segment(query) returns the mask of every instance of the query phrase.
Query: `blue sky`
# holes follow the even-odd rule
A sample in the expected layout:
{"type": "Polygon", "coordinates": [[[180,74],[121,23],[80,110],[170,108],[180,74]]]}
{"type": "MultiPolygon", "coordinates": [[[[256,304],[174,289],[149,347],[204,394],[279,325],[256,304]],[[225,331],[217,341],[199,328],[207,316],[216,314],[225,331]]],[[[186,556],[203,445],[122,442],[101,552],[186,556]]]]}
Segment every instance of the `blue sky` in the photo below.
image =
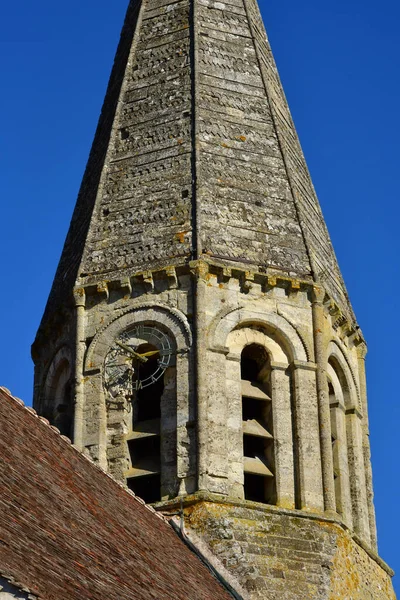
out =
{"type": "MultiPolygon", "coordinates": [[[[397,508],[400,494],[399,443],[398,361],[400,276],[398,243],[399,191],[398,187],[400,123],[399,42],[398,29],[400,6],[395,0],[338,0],[334,3],[317,0],[261,0],[262,11],[291,109],[358,320],[369,344],[368,375],[372,450],[380,548],[381,556],[400,572],[400,558],[397,548],[400,530],[397,508]]],[[[2,292],[0,296],[0,383],[30,404],[32,393],[32,365],[29,351],[45,304],[65,236],[94,133],[128,0],[71,0],[67,2],[21,0],[13,3],[3,2],[0,7],[0,70],[2,74],[2,93],[0,97],[0,155],[2,292]]]]}

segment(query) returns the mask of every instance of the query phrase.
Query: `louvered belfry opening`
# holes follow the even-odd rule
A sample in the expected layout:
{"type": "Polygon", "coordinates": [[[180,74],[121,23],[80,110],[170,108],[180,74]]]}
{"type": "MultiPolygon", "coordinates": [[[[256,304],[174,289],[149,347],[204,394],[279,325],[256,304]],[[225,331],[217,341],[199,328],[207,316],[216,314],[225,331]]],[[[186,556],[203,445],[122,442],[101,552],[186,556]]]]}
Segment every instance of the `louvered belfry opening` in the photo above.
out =
{"type": "MultiPolygon", "coordinates": [[[[161,400],[164,390],[164,375],[158,381],[146,387],[140,388],[135,393],[132,404],[132,430],[127,437],[127,441],[131,466],[127,474],[127,482],[129,489],[149,503],[161,500],[161,400]]],[[[154,362],[158,360],[155,356],[148,359],[146,363],[140,365],[140,371],[138,375],[143,382],[154,372],[154,362]]],[[[152,346],[147,344],[140,347],[139,351],[146,352],[156,349],[152,346]]]]}
{"type": "Polygon", "coordinates": [[[271,392],[270,387],[270,362],[267,352],[261,345],[251,344],[242,350],[241,361],[242,407],[243,423],[243,454],[244,476],[244,491],[245,499],[270,504],[276,504],[276,494],[273,425],[271,392]]]}

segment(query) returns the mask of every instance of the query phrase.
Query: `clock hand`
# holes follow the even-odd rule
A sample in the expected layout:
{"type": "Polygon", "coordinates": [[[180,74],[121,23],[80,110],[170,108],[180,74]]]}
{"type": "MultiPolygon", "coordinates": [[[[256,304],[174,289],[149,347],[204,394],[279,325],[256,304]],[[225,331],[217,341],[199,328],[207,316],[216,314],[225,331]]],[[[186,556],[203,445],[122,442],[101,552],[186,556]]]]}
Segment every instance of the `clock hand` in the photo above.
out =
{"type": "Polygon", "coordinates": [[[145,357],[149,357],[153,356],[157,354],[159,354],[159,350],[154,350],[156,351],[149,351],[141,354],[138,356],[145,357]]]}
{"type": "Polygon", "coordinates": [[[136,358],[141,362],[147,362],[148,359],[144,356],[142,356],[134,351],[133,349],[119,341],[118,341],[115,343],[125,351],[129,353],[135,358],[136,358]]]}

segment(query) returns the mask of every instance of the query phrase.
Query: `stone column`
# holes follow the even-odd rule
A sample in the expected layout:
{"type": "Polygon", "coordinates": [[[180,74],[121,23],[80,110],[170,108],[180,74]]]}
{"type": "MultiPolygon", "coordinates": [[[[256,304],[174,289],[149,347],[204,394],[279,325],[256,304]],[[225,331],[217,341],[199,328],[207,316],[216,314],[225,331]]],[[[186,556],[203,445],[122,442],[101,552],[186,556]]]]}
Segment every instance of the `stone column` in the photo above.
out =
{"type": "Polygon", "coordinates": [[[206,393],[207,397],[207,491],[228,495],[229,488],[229,466],[230,458],[228,448],[228,415],[232,409],[226,383],[226,359],[224,353],[207,350],[205,356],[208,376],[206,393]]]}
{"type": "Polygon", "coordinates": [[[366,380],[365,359],[367,351],[366,344],[362,343],[357,347],[358,367],[359,376],[360,394],[362,405],[363,417],[362,421],[363,439],[363,450],[367,500],[371,541],[372,548],[377,552],[377,539],[375,509],[373,499],[374,495],[373,490],[373,486],[371,460],[369,433],[369,427],[366,380]]]}
{"type": "Polygon", "coordinates": [[[74,298],[76,309],[76,340],[75,363],[75,398],[74,421],[74,444],[78,450],[82,451],[84,444],[83,438],[84,416],[84,385],[83,380],[84,358],[86,350],[85,337],[85,305],[86,297],[84,288],[74,288],[74,298]]]}
{"type": "Polygon", "coordinates": [[[207,490],[207,463],[208,413],[207,380],[208,375],[207,366],[207,333],[206,310],[206,300],[207,286],[206,279],[208,271],[208,265],[202,261],[193,261],[190,265],[195,279],[194,300],[194,325],[195,347],[195,359],[196,379],[197,401],[196,405],[197,409],[197,453],[198,461],[197,465],[198,473],[198,490],[207,490]]]}
{"type": "Polygon", "coordinates": [[[335,512],[336,508],[334,485],[333,458],[332,449],[328,382],[326,370],[327,368],[327,360],[324,336],[325,322],[323,302],[325,292],[322,287],[314,286],[312,307],[314,338],[315,353],[317,368],[316,376],[318,400],[319,430],[321,450],[322,470],[324,505],[326,511],[335,512]]]}
{"type": "Polygon", "coordinates": [[[348,407],[346,410],[346,422],[347,434],[348,454],[350,477],[350,488],[352,497],[354,529],[366,543],[370,544],[369,518],[368,511],[363,450],[363,434],[361,422],[361,416],[356,407],[348,407]]]}
{"type": "Polygon", "coordinates": [[[195,493],[197,487],[197,465],[196,432],[195,428],[196,420],[195,409],[193,399],[193,387],[192,380],[193,356],[188,352],[183,353],[178,353],[176,360],[176,413],[177,431],[176,435],[177,441],[177,476],[180,483],[179,495],[195,493]]]}
{"type": "Polygon", "coordinates": [[[244,481],[243,458],[243,430],[242,407],[241,370],[241,356],[230,352],[226,357],[226,398],[228,411],[227,418],[227,446],[229,466],[229,484],[230,486],[229,495],[242,499],[244,499],[244,481]]]}
{"type": "Polygon", "coordinates": [[[293,443],[291,398],[290,385],[290,379],[287,373],[287,365],[276,363],[271,363],[272,410],[273,418],[273,427],[275,458],[275,471],[277,491],[277,506],[291,509],[295,508],[295,487],[294,466],[293,443]]]}
{"type": "MultiPolygon", "coordinates": [[[[177,465],[178,459],[183,459],[181,452],[178,452],[178,445],[177,440],[179,431],[177,424],[177,396],[176,392],[177,368],[172,366],[165,371],[164,378],[164,390],[160,400],[161,408],[160,431],[160,453],[161,475],[161,496],[163,500],[178,495],[179,491],[177,475],[177,465]]],[[[183,446],[179,444],[179,450],[183,446]]]]}
{"type": "Polygon", "coordinates": [[[350,491],[349,468],[348,464],[347,443],[346,422],[345,409],[343,399],[340,400],[336,399],[330,404],[331,416],[331,423],[332,435],[335,440],[333,447],[333,460],[336,477],[334,481],[335,485],[336,511],[341,514],[344,522],[351,529],[353,525],[352,518],[352,508],[350,491]]]}
{"type": "Polygon", "coordinates": [[[318,409],[316,382],[316,365],[312,363],[305,363],[301,361],[294,361],[292,368],[294,399],[295,433],[296,480],[297,496],[297,508],[314,512],[320,512],[324,510],[324,502],[322,480],[318,409]]]}

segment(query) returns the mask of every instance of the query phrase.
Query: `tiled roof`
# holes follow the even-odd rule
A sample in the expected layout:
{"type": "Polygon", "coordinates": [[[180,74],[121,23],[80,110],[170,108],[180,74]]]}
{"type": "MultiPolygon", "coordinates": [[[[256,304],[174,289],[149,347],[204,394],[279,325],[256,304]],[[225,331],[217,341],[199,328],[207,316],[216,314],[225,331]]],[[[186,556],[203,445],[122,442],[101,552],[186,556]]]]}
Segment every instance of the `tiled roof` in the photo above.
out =
{"type": "Polygon", "coordinates": [[[0,388],[0,573],[40,598],[48,600],[181,600],[231,600],[230,595],[180,539],[165,520],[124,489],[81,454],[47,422],[10,395],[4,388],[0,388]]]}

